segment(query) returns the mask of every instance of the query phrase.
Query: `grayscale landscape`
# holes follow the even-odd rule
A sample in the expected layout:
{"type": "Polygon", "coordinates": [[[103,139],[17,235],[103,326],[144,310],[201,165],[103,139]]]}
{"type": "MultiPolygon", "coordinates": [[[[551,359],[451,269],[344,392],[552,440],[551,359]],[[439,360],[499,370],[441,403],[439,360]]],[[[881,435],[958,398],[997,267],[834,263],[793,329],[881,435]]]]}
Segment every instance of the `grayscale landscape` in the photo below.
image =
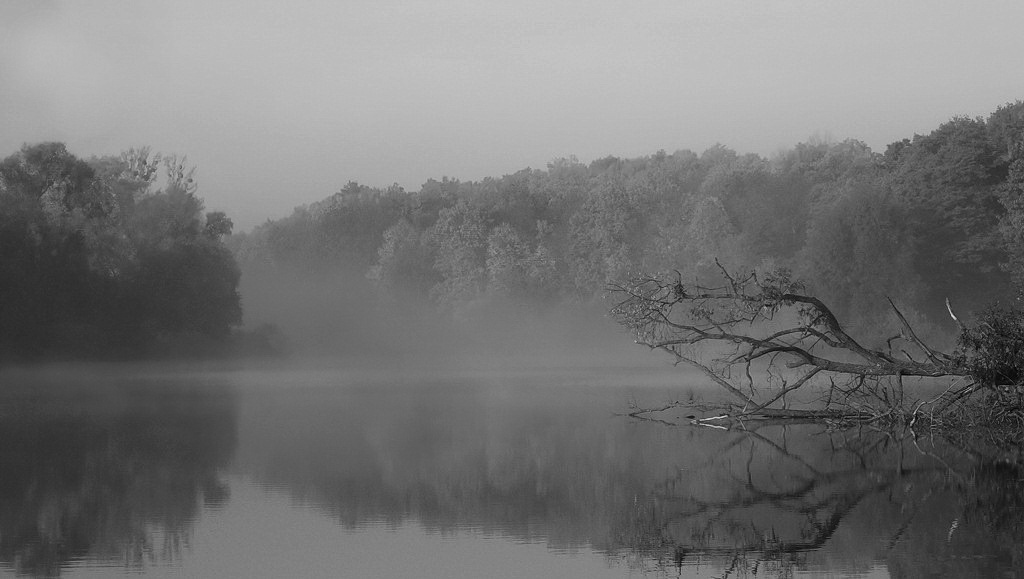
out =
{"type": "Polygon", "coordinates": [[[998,2],[905,3],[523,1],[166,2],[13,0],[0,4],[0,577],[306,577],[469,578],[1024,577],[1024,143],[1023,8],[998,2]]]}

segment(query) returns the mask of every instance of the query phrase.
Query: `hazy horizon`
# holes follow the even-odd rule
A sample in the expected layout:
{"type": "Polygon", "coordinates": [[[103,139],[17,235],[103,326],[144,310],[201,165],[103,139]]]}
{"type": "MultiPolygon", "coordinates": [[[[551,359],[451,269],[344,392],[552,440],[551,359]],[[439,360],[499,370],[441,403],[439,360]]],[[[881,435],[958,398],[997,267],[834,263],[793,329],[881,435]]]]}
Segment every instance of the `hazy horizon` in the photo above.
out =
{"type": "Polygon", "coordinates": [[[572,155],[586,162],[608,155],[631,157],[681,149],[702,150],[719,142],[742,153],[770,154],[816,135],[860,139],[878,151],[890,142],[931,130],[954,115],[983,115],[1024,95],[1024,79],[1012,73],[1024,42],[1016,27],[1024,15],[1024,6],[993,2],[828,4],[806,1],[751,4],[736,2],[464,2],[308,2],[297,6],[271,2],[31,2],[16,0],[0,4],[0,150],[10,155],[23,144],[57,139],[80,157],[118,153],[134,145],[187,156],[198,168],[199,191],[209,209],[227,211],[239,232],[333,194],[351,179],[374,187],[397,183],[412,191],[431,178],[477,179],[495,177],[572,155]]]}

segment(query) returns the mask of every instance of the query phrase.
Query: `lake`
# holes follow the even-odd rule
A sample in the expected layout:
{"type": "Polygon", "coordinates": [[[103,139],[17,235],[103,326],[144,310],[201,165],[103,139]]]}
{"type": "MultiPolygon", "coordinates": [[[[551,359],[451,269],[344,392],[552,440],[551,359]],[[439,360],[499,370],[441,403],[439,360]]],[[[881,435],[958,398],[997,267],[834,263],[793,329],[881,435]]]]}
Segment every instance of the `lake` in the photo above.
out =
{"type": "Polygon", "coordinates": [[[832,430],[820,425],[757,425],[730,431],[692,426],[670,414],[666,423],[623,417],[631,402],[650,405],[706,392],[700,381],[664,364],[628,366],[453,371],[330,367],[96,367],[4,372],[0,401],[0,576],[53,577],[733,577],[1024,577],[1024,470],[997,449],[966,452],[937,438],[894,435],[869,429],[832,430]]]}

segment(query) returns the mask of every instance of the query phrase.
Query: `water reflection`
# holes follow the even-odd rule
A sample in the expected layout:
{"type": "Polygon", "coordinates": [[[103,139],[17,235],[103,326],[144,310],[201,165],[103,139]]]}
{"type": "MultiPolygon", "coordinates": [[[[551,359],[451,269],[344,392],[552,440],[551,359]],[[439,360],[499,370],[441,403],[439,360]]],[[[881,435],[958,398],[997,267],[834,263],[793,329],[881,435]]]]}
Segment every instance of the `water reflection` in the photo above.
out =
{"type": "Polygon", "coordinates": [[[882,564],[892,577],[1002,577],[1022,569],[1024,502],[1021,483],[1024,473],[1018,465],[992,461],[935,439],[917,440],[871,431],[830,432],[821,426],[788,427],[770,426],[741,432],[719,433],[716,454],[699,467],[709,474],[699,483],[685,473],[654,485],[646,503],[635,511],[626,526],[630,532],[623,542],[644,549],[663,564],[669,561],[678,567],[711,560],[732,573],[756,574],[759,569],[769,571],[769,576],[790,576],[796,569],[863,574],[882,564]]]}
{"type": "Polygon", "coordinates": [[[690,576],[698,567],[732,575],[788,576],[800,570],[862,574],[880,568],[897,577],[1004,575],[1024,566],[1022,470],[1012,462],[994,462],[998,453],[969,453],[937,440],[898,439],[876,431],[834,432],[820,426],[787,427],[767,425],[734,432],[637,422],[611,414],[622,409],[627,395],[622,389],[450,381],[418,384],[370,383],[339,388],[327,386],[247,399],[242,421],[244,467],[264,486],[287,490],[298,503],[315,508],[351,530],[382,523],[398,527],[412,520],[435,533],[483,532],[529,543],[541,541],[554,550],[597,549],[612,561],[627,560],[633,568],[690,576]]]}
{"type": "Polygon", "coordinates": [[[203,504],[214,508],[228,500],[227,488],[217,474],[229,462],[236,445],[236,400],[226,385],[208,381],[190,381],[15,377],[5,376],[0,407],[0,562],[20,574],[44,577],[56,576],[72,563],[115,564],[140,570],[148,563],[179,559],[190,528],[203,504]]]}
{"type": "Polygon", "coordinates": [[[72,570],[110,575],[100,566],[114,564],[124,573],[196,576],[412,576],[471,576],[499,564],[508,576],[572,575],[571,568],[595,577],[633,575],[715,577],[820,575],[898,577],[960,576],[964,577],[1015,576],[1024,565],[1024,471],[1010,449],[961,448],[937,439],[896,436],[871,430],[837,431],[814,425],[784,427],[763,422],[735,432],[639,421],[616,415],[632,397],[655,404],[677,391],[645,387],[648,378],[628,372],[598,376],[559,373],[450,377],[320,374],[287,371],[210,377],[4,382],[0,403],[0,564],[26,575],[55,576],[72,570]],[[426,568],[424,561],[440,551],[459,556],[426,568]]]}

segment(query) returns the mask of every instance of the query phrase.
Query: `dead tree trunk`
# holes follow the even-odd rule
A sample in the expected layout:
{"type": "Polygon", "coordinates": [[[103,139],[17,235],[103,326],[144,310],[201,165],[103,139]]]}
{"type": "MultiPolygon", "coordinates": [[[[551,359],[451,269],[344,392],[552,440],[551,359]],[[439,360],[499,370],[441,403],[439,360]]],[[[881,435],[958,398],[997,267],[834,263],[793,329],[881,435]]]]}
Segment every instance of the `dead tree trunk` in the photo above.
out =
{"type": "Polygon", "coordinates": [[[886,351],[865,347],[847,332],[830,309],[818,298],[805,294],[801,283],[793,281],[785,270],[776,270],[759,277],[755,272],[736,277],[719,264],[723,282],[716,286],[684,283],[680,274],[640,275],[609,288],[618,301],[610,311],[619,323],[633,331],[637,343],[670,353],[677,361],[695,367],[731,395],[732,401],[724,418],[844,417],[849,418],[875,418],[886,416],[915,420],[918,414],[939,412],[976,390],[966,367],[951,355],[932,348],[919,338],[910,324],[890,299],[899,333],[888,341],[886,351]],[[911,401],[904,396],[904,377],[963,377],[933,400],[911,401]],[[787,409],[787,394],[816,385],[820,403],[815,408],[787,409]]]}

